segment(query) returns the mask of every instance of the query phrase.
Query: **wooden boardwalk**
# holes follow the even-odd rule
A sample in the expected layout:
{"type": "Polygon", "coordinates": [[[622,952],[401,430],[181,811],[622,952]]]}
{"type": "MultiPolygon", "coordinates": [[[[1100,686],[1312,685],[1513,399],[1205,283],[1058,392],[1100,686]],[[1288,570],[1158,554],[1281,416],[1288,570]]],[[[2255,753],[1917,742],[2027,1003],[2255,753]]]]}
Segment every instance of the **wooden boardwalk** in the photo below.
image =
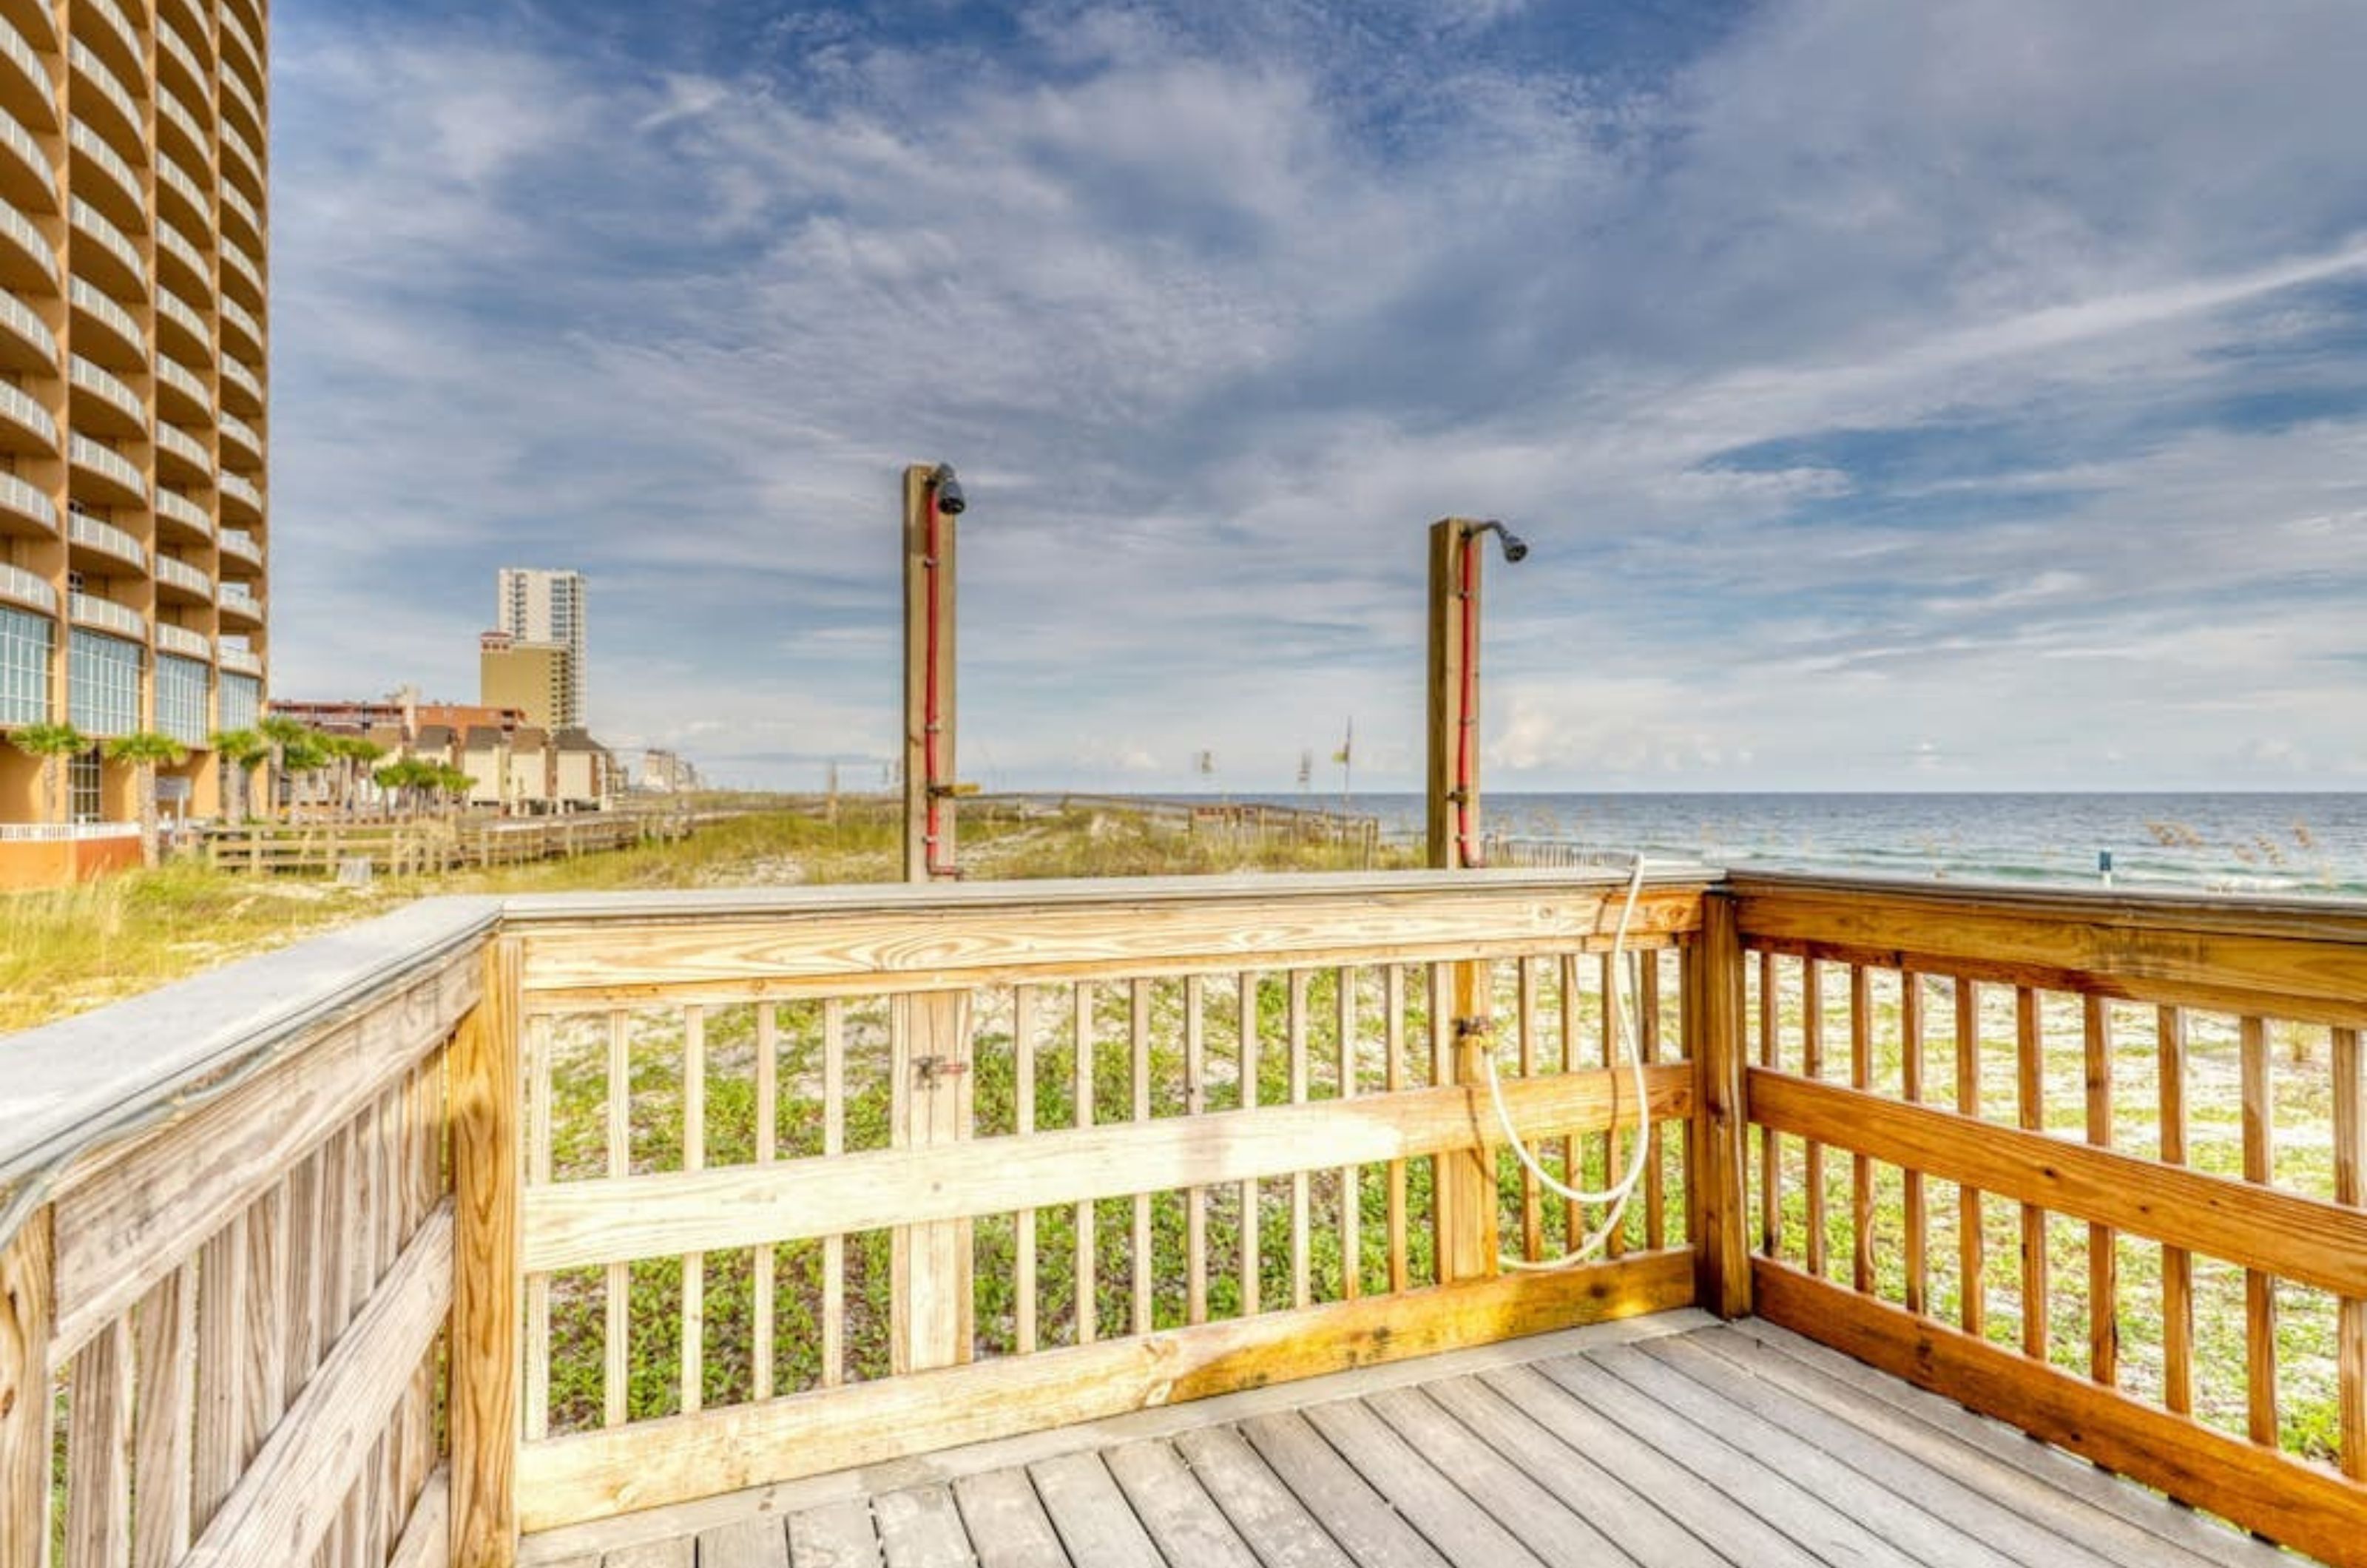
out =
{"type": "Polygon", "coordinates": [[[1931,1568],[2187,1568],[2300,1562],[1995,1423],[1774,1327],[1682,1312],[1122,1417],[528,1539],[522,1562],[580,1568],[1596,1568],[1602,1565],[1923,1564],[1931,1568]]]}

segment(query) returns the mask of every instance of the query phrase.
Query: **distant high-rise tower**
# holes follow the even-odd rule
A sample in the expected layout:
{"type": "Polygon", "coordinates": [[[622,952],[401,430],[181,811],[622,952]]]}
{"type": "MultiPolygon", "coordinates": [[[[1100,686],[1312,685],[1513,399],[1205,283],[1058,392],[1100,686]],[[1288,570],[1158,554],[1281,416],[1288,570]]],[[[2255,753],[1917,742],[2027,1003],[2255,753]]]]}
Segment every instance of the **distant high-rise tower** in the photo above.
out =
{"type": "Polygon", "coordinates": [[[572,727],[585,724],[584,687],[586,620],[586,588],[583,574],[571,570],[503,568],[498,572],[497,627],[519,644],[555,645],[567,649],[565,716],[551,722],[572,727]]]}
{"type": "MultiPolygon", "coordinates": [[[[268,0],[12,0],[0,6],[0,731],[67,722],[93,739],[159,730],[189,749],[187,761],[162,770],[168,796],[204,815],[223,804],[208,736],[256,722],[266,679],[267,380],[268,0]]],[[[93,752],[71,759],[58,815],[123,819],[134,814],[135,770],[93,752]]],[[[40,811],[40,763],[0,743],[0,822],[28,822],[40,811]]]]}

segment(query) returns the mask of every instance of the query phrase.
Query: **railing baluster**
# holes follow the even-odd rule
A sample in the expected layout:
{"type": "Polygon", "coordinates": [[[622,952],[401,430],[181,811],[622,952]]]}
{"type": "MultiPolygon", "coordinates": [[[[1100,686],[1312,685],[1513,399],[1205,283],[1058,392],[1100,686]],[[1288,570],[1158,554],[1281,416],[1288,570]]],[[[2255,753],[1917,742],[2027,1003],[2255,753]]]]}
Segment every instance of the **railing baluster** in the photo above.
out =
{"type": "MultiPolygon", "coordinates": [[[[1354,1301],[1362,1294],[1361,1168],[1352,1165],[1340,1168],[1342,1288],[1343,1300],[1354,1301]]],[[[1337,1004],[1338,1093],[1342,1101],[1358,1095],[1356,969],[1343,965],[1335,971],[1335,998],[1337,1004]]]]}
{"type": "MultiPolygon", "coordinates": [[[[1562,955],[1559,965],[1560,998],[1559,1068],[1565,1074],[1580,1068],[1580,1004],[1582,997],[1580,955],[1574,953],[1562,955]]],[[[1581,1187],[1583,1143],[1576,1134],[1567,1134],[1560,1140],[1563,1179],[1570,1187],[1581,1187]]],[[[1566,1248],[1576,1246],[1587,1234],[1581,1206],[1568,1198],[1559,1199],[1566,1248]]]]}
{"type": "MultiPolygon", "coordinates": [[[[2165,1245],[2162,1249],[2164,1377],[2163,1401],[2167,1409],[2180,1415],[2191,1415],[2193,1337],[2192,1259],[2185,1248],[2165,1245]]],[[[2164,1006],[2157,1012],[2158,1130],[2160,1158],[2167,1165],[2183,1167],[2189,1162],[2186,1100],[2188,1046],[2184,1013],[2180,1008],[2164,1006]]]]}
{"type": "Polygon", "coordinates": [[[126,1461],[131,1416],[132,1371],[130,1325],[119,1317],[99,1332],[74,1356],[71,1369],[72,1393],[66,1461],[66,1513],[63,1568],[125,1568],[130,1557],[130,1479],[126,1461]]]}
{"type": "MultiPolygon", "coordinates": [[[[606,1427],[621,1426],[627,1420],[629,1370],[629,1311],[630,1265],[617,1261],[606,1266],[604,1399],[603,1424],[606,1427]]],[[[606,1111],[606,1173],[613,1179],[630,1175],[631,1089],[629,1021],[623,1010],[612,1010],[608,1016],[606,1111]]]]}
{"type": "MultiPolygon", "coordinates": [[[[1805,1266],[1807,1272],[1822,1280],[1827,1272],[1826,1200],[1822,1144],[1813,1139],[1805,1140],[1804,1170],[1806,1227],[1805,1266]]],[[[1803,1076],[1812,1079],[1822,1078],[1823,1029],[1820,964],[1812,956],[1802,959],[1803,1076]]]]}
{"type": "MultiPolygon", "coordinates": [[[[228,1495],[249,1457],[243,1450],[245,1382],[241,1370],[241,1333],[245,1315],[247,1224],[243,1214],[232,1219],[203,1245],[199,1254],[198,1337],[197,1361],[198,1404],[193,1453],[192,1531],[202,1531],[228,1495]]],[[[342,1286],[336,1291],[337,1313],[328,1320],[332,1336],[344,1326],[342,1286]]],[[[346,1269],[334,1270],[340,1283],[346,1276],[346,1269]]]]}
{"type": "MultiPolygon", "coordinates": [[[[2331,1032],[2331,1049],[2336,1201],[2352,1207],[2367,1206],[2367,1115],[2362,1115],[2360,1030],[2339,1026],[2331,1032]]],[[[2338,1350],[2339,1461],[2343,1472],[2354,1480],[2367,1480],[2367,1303],[2345,1296],[2339,1303],[2338,1350]]]]}
{"type": "MultiPolygon", "coordinates": [[[[1930,1274],[1928,1252],[1928,1218],[1923,1172],[1911,1167],[1903,1171],[1903,1216],[1905,1231],[1905,1307],[1920,1316],[1930,1311],[1930,1274]]],[[[1923,976],[1909,968],[1900,973],[1900,1009],[1901,1095],[1908,1103],[1920,1104],[1924,1100],[1923,976]]]]}
{"type": "MultiPolygon", "coordinates": [[[[1518,1071],[1523,1080],[1536,1075],[1536,986],[1533,962],[1524,957],[1518,961],[1516,1017],[1518,1071]]],[[[1521,1168],[1521,1214],[1523,1258],[1535,1262],[1544,1257],[1542,1190],[1533,1174],[1523,1165],[1521,1168]]]]}
{"type": "MultiPolygon", "coordinates": [[[[1761,1250],[1764,1256],[1773,1259],[1782,1256],[1782,1151],[1780,1135],[1770,1130],[1761,1130],[1761,1250]]],[[[1759,976],[1759,1061],[1762,1067],[1772,1072],[1781,1068],[1777,964],[1773,954],[1761,949],[1756,955],[1759,976]]]]}
{"type": "MultiPolygon", "coordinates": [[[[1246,1319],[1260,1312],[1260,1280],[1262,1269],[1262,1223],[1259,1184],[1254,1179],[1240,1182],[1240,1315],[1246,1319]]],[[[1239,1107],[1244,1111],[1255,1108],[1259,1100],[1260,1048],[1258,1010],[1258,980],[1254,972],[1242,971],[1238,978],[1239,1055],[1238,1059],[1239,1107]]]]}
{"type": "MultiPolygon", "coordinates": [[[[1852,1156],[1852,1287],[1862,1294],[1873,1294],[1876,1281],[1874,1253],[1874,1211],[1871,1159],[1861,1152],[1852,1156]]],[[[1863,964],[1852,964],[1849,967],[1850,982],[1851,1087],[1863,1092],[1872,1089],[1871,973],[1863,964]]]]}
{"type": "MultiPolygon", "coordinates": [[[[1305,1105],[1308,1096],[1308,1029],[1307,1013],[1311,973],[1301,968],[1289,972],[1287,1005],[1288,1096],[1291,1105],[1305,1105]]],[[[1294,1307],[1311,1305],[1311,1197],[1308,1173],[1301,1169],[1291,1176],[1291,1269],[1294,1307]]]]}
{"type": "MultiPolygon", "coordinates": [[[[1014,1067],[1015,1134],[1022,1138],[1032,1137],[1036,1130],[1036,991],[1033,986],[1017,987],[1014,1002],[1014,1067]]],[[[1037,1299],[1037,1211],[1030,1207],[1020,1210],[1014,1217],[1015,1325],[1015,1350],[1020,1355],[1034,1354],[1038,1346],[1037,1299]]]]}
{"type": "MultiPolygon", "coordinates": [[[[1076,1204],[1074,1230],[1074,1267],[1076,1303],[1076,1344],[1092,1344],[1098,1335],[1098,1288],[1096,1261],[1095,1209],[1088,1200],[1076,1204]]],[[[1074,1127],[1090,1128],[1094,1123],[1094,1068],[1093,988],[1091,982],[1078,982],[1072,991],[1074,1127]]]]}
{"type": "MultiPolygon", "coordinates": [[[[2118,1294],[2117,1233],[2110,1226],[2091,1223],[2089,1227],[2090,1378],[2106,1387],[2118,1386],[2117,1298],[2118,1294]]],[[[2113,1141],[2113,1063],[2109,1003],[2098,995],[2084,996],[2083,1037],[2085,1066],[2087,1141],[2099,1147],[2110,1147],[2113,1141]]]]}
{"type": "MultiPolygon", "coordinates": [[[[1598,973],[1603,999],[1601,1037],[1601,1066],[1607,1070],[1616,1067],[1624,1047],[1625,1023],[1621,999],[1622,978],[1608,951],[1598,955],[1598,973]]],[[[1621,1169],[1618,1134],[1612,1129],[1599,1134],[1603,1156],[1603,1188],[1613,1187],[1621,1169]]],[[[1625,1224],[1613,1227],[1605,1239],[1604,1257],[1616,1258],[1627,1251],[1625,1224]]]]}
{"type": "MultiPolygon", "coordinates": [[[[1138,1336],[1151,1333],[1154,1320],[1151,1197],[1146,1192],[1136,1193],[1133,1201],[1132,1259],[1132,1331],[1138,1336]]],[[[1150,982],[1138,977],[1132,982],[1130,1001],[1131,1091],[1133,1121],[1139,1125],[1150,1120],[1150,982]]]]}
{"type": "MultiPolygon", "coordinates": [[[[526,1128],[525,1180],[529,1187],[547,1185],[552,1180],[553,1108],[552,1021],[546,1015],[527,1021],[524,1056],[526,1128]]],[[[551,1342],[550,1279],[547,1273],[535,1273],[524,1279],[525,1321],[524,1437],[530,1441],[549,1437],[551,1342]]]]}
{"type": "MultiPolygon", "coordinates": [[[[776,1327],[777,1248],[770,1244],[754,1247],[752,1258],[751,1398],[759,1402],[774,1396],[776,1385],[776,1327]]],[[[772,1002],[759,1002],[755,1009],[754,1161],[761,1166],[774,1165],[778,1159],[779,1047],[778,1008],[772,1002]]]]}
{"type": "MultiPolygon", "coordinates": [[[[1388,1289],[1394,1294],[1409,1287],[1408,1209],[1407,1163],[1401,1158],[1389,1161],[1387,1170],[1387,1252],[1388,1289]]],[[[1394,1093],[1404,1088],[1406,979],[1404,965],[1392,963],[1384,969],[1384,1003],[1385,1091],[1394,1093]]]]}
{"type": "MultiPolygon", "coordinates": [[[[1959,1184],[1959,1317],[1964,1332],[1977,1338],[1986,1335],[1986,1255],[1982,1195],[1976,1188],[1959,1184]]],[[[1978,985],[1965,976],[1953,977],[1954,1021],[1954,1071],[1957,1114],[1976,1120],[1982,1117],[1978,985]]]]}
{"type": "MultiPolygon", "coordinates": [[[[2024,1203],[2021,1209],[2022,1343],[2023,1354],[2043,1361],[2047,1357],[2049,1279],[2045,1215],[2036,1204],[2024,1203]]],[[[2037,992],[2024,985],[2016,992],[2017,1102],[2020,1126],[2026,1131],[2044,1131],[2044,1074],[2043,1020],[2037,992]]]]}
{"type": "Polygon", "coordinates": [[[136,1331],[137,1359],[135,1490],[131,1560],[135,1568],[171,1568],[187,1551],[190,1543],[190,1439],[196,1396],[194,1349],[197,1328],[197,1272],[194,1265],[185,1265],[158,1282],[138,1310],[136,1331]]]}
{"type": "MultiPolygon", "coordinates": [[[[694,1004],[685,1010],[683,1057],[683,1170],[687,1173],[704,1169],[706,1158],[707,1009],[694,1004]]],[[[695,1414],[703,1406],[705,1325],[705,1254],[694,1252],[682,1258],[679,1387],[679,1405],[682,1414],[695,1414]]]]}
{"type": "MultiPolygon", "coordinates": [[[[2273,1447],[2278,1443],[2278,1381],[2274,1280],[2259,1269],[2245,1270],[2248,1432],[2253,1443],[2273,1447]]],[[[2271,1092],[2266,1021],[2248,1014],[2240,1020],[2239,1035],[2244,1177],[2247,1181],[2266,1186],[2272,1180],[2273,1163],[2271,1092]]]]}
{"type": "MultiPolygon", "coordinates": [[[[1667,1247],[1666,1194],[1663,1124],[1651,1119],[1643,1134],[1646,1141],[1644,1183],[1646,1247],[1656,1251],[1667,1247]]],[[[1659,1061],[1663,1032],[1659,950],[1648,949],[1637,955],[1640,992],[1637,1049],[1648,1066],[1659,1061]]],[[[1742,1210],[1732,1216],[1737,1224],[1744,1224],[1742,1210]]],[[[1736,1172],[1736,1180],[1744,1179],[1741,1171],[1736,1172]]]]}
{"type": "MultiPolygon", "coordinates": [[[[820,1383],[826,1388],[841,1386],[845,1378],[845,1248],[844,1235],[831,1235],[822,1240],[822,1303],[820,1383]]],[[[844,1153],[846,1115],[845,1068],[845,1003],[841,998],[826,998],[822,1006],[823,1101],[823,1155],[826,1159],[844,1153]]]]}

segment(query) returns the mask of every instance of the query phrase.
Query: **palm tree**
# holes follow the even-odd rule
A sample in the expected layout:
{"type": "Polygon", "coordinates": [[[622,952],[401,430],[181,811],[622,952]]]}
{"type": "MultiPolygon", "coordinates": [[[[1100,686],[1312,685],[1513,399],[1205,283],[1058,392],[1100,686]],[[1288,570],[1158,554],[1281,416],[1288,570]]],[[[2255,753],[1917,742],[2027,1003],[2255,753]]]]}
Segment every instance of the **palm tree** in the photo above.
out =
{"type": "Polygon", "coordinates": [[[325,748],[337,765],[335,790],[339,809],[348,816],[354,812],[362,780],[368,775],[370,765],[385,755],[385,748],[363,736],[329,735],[325,739],[325,748]]]}
{"type": "Polygon", "coordinates": [[[187,758],[187,749],[171,736],[142,730],[117,737],[104,742],[104,754],[111,761],[130,763],[136,769],[139,815],[143,865],[153,869],[159,863],[156,771],[159,764],[177,765],[187,758]]]}
{"type": "Polygon", "coordinates": [[[380,788],[394,793],[399,808],[406,814],[415,815],[419,807],[419,795],[428,784],[428,775],[434,765],[413,757],[403,757],[373,770],[370,777],[380,788]]]}
{"type": "Polygon", "coordinates": [[[289,747],[301,743],[313,732],[301,722],[283,715],[271,715],[263,718],[255,728],[269,748],[271,770],[266,778],[266,807],[264,814],[267,818],[273,815],[272,807],[278,799],[286,772],[285,760],[289,747]]]}
{"type": "Polygon", "coordinates": [[[304,728],[297,737],[282,743],[280,763],[284,774],[290,782],[289,793],[291,805],[294,797],[293,781],[320,773],[329,765],[333,755],[330,737],[319,731],[304,728]]]}
{"type": "Polygon", "coordinates": [[[64,758],[86,751],[94,742],[69,723],[43,722],[10,730],[6,739],[14,747],[40,761],[41,819],[45,824],[57,821],[59,798],[58,777],[64,758]]]}
{"type": "Polygon", "coordinates": [[[209,743],[223,761],[228,763],[236,781],[234,811],[237,819],[243,820],[251,816],[252,773],[255,767],[272,754],[272,744],[253,728],[238,728],[214,733],[209,743]]]}

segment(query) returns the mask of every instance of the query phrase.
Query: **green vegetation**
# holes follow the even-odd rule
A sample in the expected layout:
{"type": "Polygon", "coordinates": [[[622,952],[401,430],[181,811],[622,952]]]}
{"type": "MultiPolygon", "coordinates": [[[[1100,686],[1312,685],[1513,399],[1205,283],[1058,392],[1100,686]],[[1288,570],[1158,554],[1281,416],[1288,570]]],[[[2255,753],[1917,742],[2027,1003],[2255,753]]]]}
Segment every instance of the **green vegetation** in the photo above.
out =
{"type": "Polygon", "coordinates": [[[69,723],[44,722],[18,727],[8,731],[8,743],[40,761],[41,822],[53,823],[59,819],[60,776],[66,758],[88,750],[93,741],[69,723]]]}
{"type": "MultiPolygon", "coordinates": [[[[376,880],[366,887],[255,877],[179,862],[72,888],[0,895],[0,1032],[20,1029],[101,1005],[185,976],[379,913],[413,898],[441,893],[529,893],[889,881],[900,872],[900,829],[896,818],[864,801],[849,803],[833,822],[816,810],[759,809],[703,826],[687,840],[482,873],[376,880]]],[[[1334,847],[1166,833],[1119,812],[1081,812],[1030,818],[980,811],[963,818],[963,863],[977,877],[1015,877],[1186,874],[1250,870],[1329,869],[1357,863],[1334,847]]],[[[466,787],[465,774],[429,764],[390,785],[427,792],[466,787]]],[[[304,760],[312,745],[308,731],[278,739],[281,753],[304,760]]],[[[263,738],[250,734],[240,743],[241,755],[268,755],[263,738]]],[[[376,768],[382,781],[402,763],[376,768]]],[[[90,744],[77,734],[68,752],[90,744]]]]}

